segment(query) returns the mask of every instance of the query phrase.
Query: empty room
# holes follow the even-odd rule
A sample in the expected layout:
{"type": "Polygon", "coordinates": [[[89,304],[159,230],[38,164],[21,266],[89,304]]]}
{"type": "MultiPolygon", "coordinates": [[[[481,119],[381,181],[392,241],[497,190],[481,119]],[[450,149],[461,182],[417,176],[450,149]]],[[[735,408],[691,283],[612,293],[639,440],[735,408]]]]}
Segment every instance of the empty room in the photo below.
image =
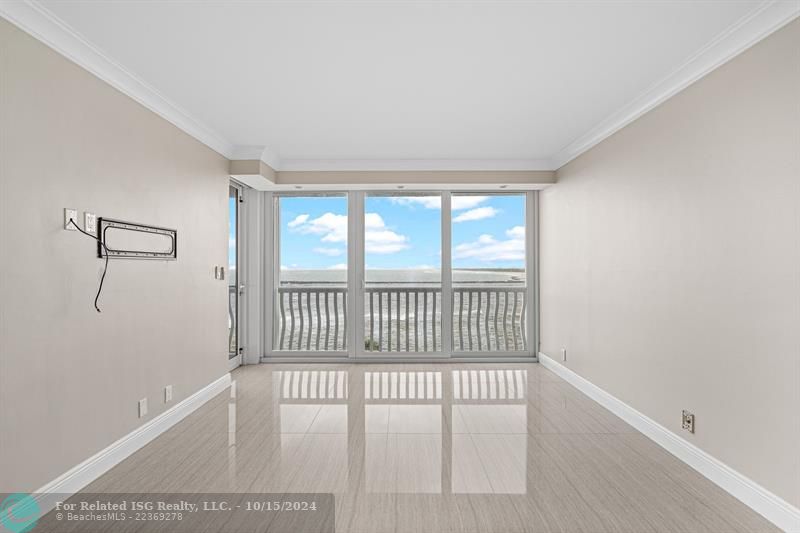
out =
{"type": "Polygon", "coordinates": [[[800,532],[800,0],[325,1],[119,0],[0,0],[0,441],[0,533],[735,533],[800,532]]]}

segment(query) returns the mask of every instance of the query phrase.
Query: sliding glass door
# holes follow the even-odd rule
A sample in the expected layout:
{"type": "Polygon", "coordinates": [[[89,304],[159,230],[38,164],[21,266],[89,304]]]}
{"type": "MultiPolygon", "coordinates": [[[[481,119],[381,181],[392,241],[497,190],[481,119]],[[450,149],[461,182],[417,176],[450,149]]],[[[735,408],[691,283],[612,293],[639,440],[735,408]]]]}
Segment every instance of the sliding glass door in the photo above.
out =
{"type": "Polygon", "coordinates": [[[388,353],[423,354],[441,352],[442,277],[441,264],[441,194],[400,195],[367,194],[365,198],[364,229],[364,317],[364,351],[371,355],[388,353]]]}
{"type": "Polygon", "coordinates": [[[528,348],[526,319],[528,308],[526,264],[527,253],[526,224],[526,194],[453,194],[452,199],[452,284],[453,306],[453,351],[466,356],[473,353],[488,354],[503,354],[525,352],[528,348]]]}
{"type": "Polygon", "coordinates": [[[282,196],[275,199],[275,256],[279,260],[276,278],[273,341],[274,352],[346,355],[349,347],[348,323],[351,318],[348,309],[348,197],[344,194],[282,196]]]}
{"type": "Polygon", "coordinates": [[[535,195],[531,192],[507,193],[477,193],[437,191],[391,193],[360,192],[316,194],[274,194],[274,257],[279,267],[274,270],[271,355],[280,357],[303,356],[330,356],[378,359],[520,356],[533,356],[535,345],[535,195]]]}

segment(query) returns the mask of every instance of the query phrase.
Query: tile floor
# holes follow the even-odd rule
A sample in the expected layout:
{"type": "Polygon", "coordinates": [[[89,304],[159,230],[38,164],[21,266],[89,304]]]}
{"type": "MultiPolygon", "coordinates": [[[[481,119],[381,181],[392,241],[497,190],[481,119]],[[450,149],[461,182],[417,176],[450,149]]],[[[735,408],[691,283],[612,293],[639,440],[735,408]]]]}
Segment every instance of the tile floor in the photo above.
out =
{"type": "Polygon", "coordinates": [[[84,492],[207,492],[334,493],[336,501],[335,531],[366,533],[393,532],[729,532],[778,531],[768,522],[539,364],[471,364],[299,365],[267,364],[243,367],[233,372],[234,385],[86,488],[84,492]]]}

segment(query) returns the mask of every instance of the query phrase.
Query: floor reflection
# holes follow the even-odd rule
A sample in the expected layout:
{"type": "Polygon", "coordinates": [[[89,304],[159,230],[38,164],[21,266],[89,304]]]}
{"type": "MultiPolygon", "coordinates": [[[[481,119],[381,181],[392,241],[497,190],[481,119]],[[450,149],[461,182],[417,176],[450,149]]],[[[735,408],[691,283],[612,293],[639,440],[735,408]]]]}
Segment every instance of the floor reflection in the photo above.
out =
{"type": "MultiPolygon", "coordinates": [[[[272,405],[264,415],[277,449],[263,475],[270,490],[347,493],[355,491],[370,494],[525,494],[526,485],[528,373],[525,368],[437,371],[423,369],[378,371],[357,367],[346,370],[280,369],[271,372],[272,405]]],[[[229,426],[236,428],[235,400],[231,401],[229,426]]]]}
{"type": "Polygon", "coordinates": [[[272,490],[300,492],[328,492],[339,493],[347,491],[349,458],[348,453],[348,422],[349,374],[344,371],[306,370],[273,371],[273,396],[272,421],[274,432],[278,435],[280,452],[274,456],[272,467],[268,472],[276,476],[272,490]]]}
{"type": "Polygon", "coordinates": [[[452,493],[526,494],[527,458],[527,371],[519,369],[455,370],[451,373],[453,382],[452,431],[452,493]]]}
{"type": "Polygon", "coordinates": [[[537,364],[456,364],[427,365],[259,365],[236,369],[230,393],[218,395],[86,488],[86,492],[169,492],[334,493],[336,508],[336,531],[362,533],[397,532],[624,531],[772,531],[766,522],[606,410],[537,364]]]}

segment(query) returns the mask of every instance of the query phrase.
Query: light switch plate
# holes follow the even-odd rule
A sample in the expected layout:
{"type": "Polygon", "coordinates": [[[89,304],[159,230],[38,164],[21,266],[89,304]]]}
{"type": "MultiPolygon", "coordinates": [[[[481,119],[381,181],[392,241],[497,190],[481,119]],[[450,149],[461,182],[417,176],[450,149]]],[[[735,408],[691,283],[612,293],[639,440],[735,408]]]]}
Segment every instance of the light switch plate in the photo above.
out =
{"type": "Polygon", "coordinates": [[[167,385],[165,388],[164,395],[164,399],[165,403],[172,401],[173,397],[173,390],[172,385],[167,385]]]}
{"type": "Polygon", "coordinates": [[[76,231],[76,227],[69,223],[71,218],[76,224],[78,223],[77,210],[70,208],[64,208],[64,230],[76,231]]]}
{"type": "Polygon", "coordinates": [[[139,400],[138,404],[139,414],[139,418],[146,416],[148,411],[148,407],[147,398],[142,398],[144,399],[139,400]]]}
{"type": "Polygon", "coordinates": [[[84,230],[88,233],[95,235],[97,230],[97,218],[95,214],[87,212],[85,212],[84,216],[85,222],[85,226],[84,230]]]}

